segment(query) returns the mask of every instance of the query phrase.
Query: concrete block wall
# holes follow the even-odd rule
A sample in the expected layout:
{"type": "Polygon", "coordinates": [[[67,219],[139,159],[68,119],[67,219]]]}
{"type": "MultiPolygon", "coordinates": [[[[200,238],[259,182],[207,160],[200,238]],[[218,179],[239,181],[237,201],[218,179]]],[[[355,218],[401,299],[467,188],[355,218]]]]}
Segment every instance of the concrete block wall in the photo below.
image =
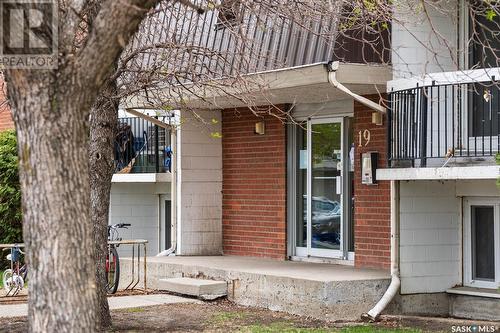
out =
{"type": "MultiPolygon", "coordinates": [[[[386,181],[380,181],[375,185],[361,185],[361,153],[375,151],[379,153],[378,160],[378,167],[382,168],[386,166],[387,157],[386,126],[379,126],[372,124],[372,110],[356,102],[354,102],[354,111],[355,176],[354,193],[354,218],[355,266],[360,267],[367,267],[388,269],[390,265],[390,183],[386,181]],[[366,129],[370,131],[370,141],[367,146],[363,141],[360,148],[358,138],[359,132],[363,133],[366,129]]],[[[379,95],[365,96],[377,102],[379,95]]]]}
{"type": "MultiPolygon", "coordinates": [[[[150,183],[113,183],[111,191],[109,224],[122,223],[130,223],[132,226],[127,229],[119,229],[119,234],[122,239],[144,239],[148,240],[147,248],[148,250],[148,255],[156,255],[158,252],[158,238],[159,234],[158,225],[158,195],[163,194],[170,193],[170,183],[160,183],[156,184],[150,183]]],[[[131,256],[131,247],[123,245],[119,250],[121,256],[131,256]]]]}
{"type": "Polygon", "coordinates": [[[182,255],[220,255],[222,251],[222,141],[217,133],[221,133],[221,119],[220,111],[200,111],[195,115],[189,111],[181,112],[181,123],[179,134],[181,161],[178,187],[181,196],[180,207],[180,213],[178,217],[178,233],[179,241],[177,254],[182,255]]]}
{"type": "Polygon", "coordinates": [[[402,285],[401,294],[441,292],[462,282],[461,273],[462,269],[461,225],[461,199],[456,197],[456,183],[452,181],[402,181],[400,187],[400,264],[402,285]]]}
{"type": "Polygon", "coordinates": [[[286,255],[286,127],[282,121],[270,115],[265,115],[261,118],[252,113],[248,108],[223,110],[223,220],[224,254],[239,255],[285,259],[286,255]],[[255,124],[259,121],[265,121],[265,135],[254,134],[255,124]]]}
{"type": "Polygon", "coordinates": [[[426,73],[458,70],[458,61],[455,56],[457,49],[458,32],[457,11],[457,2],[452,1],[446,2],[440,2],[437,6],[438,10],[432,6],[427,6],[425,11],[414,1],[409,0],[400,2],[395,7],[395,19],[392,25],[392,62],[394,78],[404,78],[426,73]]]}

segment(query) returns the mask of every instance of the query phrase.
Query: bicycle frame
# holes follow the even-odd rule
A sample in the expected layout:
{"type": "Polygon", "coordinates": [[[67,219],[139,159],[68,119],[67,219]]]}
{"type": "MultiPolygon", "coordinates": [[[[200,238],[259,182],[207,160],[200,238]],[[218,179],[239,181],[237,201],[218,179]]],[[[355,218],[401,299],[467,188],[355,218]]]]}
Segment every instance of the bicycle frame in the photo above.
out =
{"type": "MultiPolygon", "coordinates": [[[[21,251],[19,246],[13,245],[15,246],[10,247],[10,256],[6,256],[10,262],[10,271],[11,275],[10,279],[12,284],[7,292],[6,296],[14,296],[18,294],[20,290],[24,289],[24,283],[26,279],[28,271],[26,264],[21,265],[20,256],[25,253],[21,251]]],[[[7,274],[8,270],[3,272],[3,274],[7,274]]],[[[2,252],[6,250],[5,247],[2,252]]]]}

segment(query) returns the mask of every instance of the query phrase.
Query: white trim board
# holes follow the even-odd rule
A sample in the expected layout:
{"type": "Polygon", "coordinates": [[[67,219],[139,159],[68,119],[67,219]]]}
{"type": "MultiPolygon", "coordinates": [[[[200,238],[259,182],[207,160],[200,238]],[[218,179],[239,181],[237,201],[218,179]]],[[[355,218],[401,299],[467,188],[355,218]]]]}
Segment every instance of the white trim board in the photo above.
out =
{"type": "Polygon", "coordinates": [[[473,166],[471,167],[447,167],[425,168],[395,168],[377,169],[377,180],[450,180],[473,179],[471,180],[480,179],[497,179],[500,175],[500,166],[473,166]]]}
{"type": "Polygon", "coordinates": [[[453,84],[461,84],[481,82],[490,82],[494,76],[496,80],[500,78],[500,68],[483,68],[481,69],[445,72],[430,73],[425,75],[393,80],[387,82],[387,93],[416,88],[417,86],[432,86],[433,82],[437,85],[435,86],[453,84]]]}
{"type": "Polygon", "coordinates": [[[446,290],[446,293],[451,294],[463,295],[490,298],[495,298],[500,299],[500,292],[497,291],[493,289],[480,288],[464,287],[455,287],[457,288],[453,288],[446,290]]]}
{"type": "Polygon", "coordinates": [[[171,182],[172,178],[171,173],[138,173],[134,174],[129,173],[125,174],[114,174],[112,178],[112,183],[158,183],[163,182],[167,183],[171,182]]]}

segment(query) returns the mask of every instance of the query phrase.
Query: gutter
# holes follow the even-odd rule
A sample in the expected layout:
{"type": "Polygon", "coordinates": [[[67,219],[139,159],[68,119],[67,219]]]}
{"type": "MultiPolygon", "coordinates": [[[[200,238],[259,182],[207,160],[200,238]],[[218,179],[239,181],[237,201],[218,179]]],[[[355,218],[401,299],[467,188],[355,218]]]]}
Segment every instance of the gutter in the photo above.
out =
{"type": "Polygon", "coordinates": [[[391,180],[391,215],[390,213],[391,226],[391,282],[387,290],[377,304],[369,311],[361,316],[363,320],[372,321],[376,321],[381,313],[391,302],[399,291],[400,286],[399,255],[399,181],[391,180]]]}
{"type": "Polygon", "coordinates": [[[338,81],[336,77],[336,73],[339,68],[340,63],[337,61],[333,62],[329,62],[327,67],[328,69],[328,82],[336,88],[341,91],[348,95],[360,103],[382,114],[386,114],[386,108],[381,106],[378,104],[364,97],[353,92],[348,88],[338,81]]]}

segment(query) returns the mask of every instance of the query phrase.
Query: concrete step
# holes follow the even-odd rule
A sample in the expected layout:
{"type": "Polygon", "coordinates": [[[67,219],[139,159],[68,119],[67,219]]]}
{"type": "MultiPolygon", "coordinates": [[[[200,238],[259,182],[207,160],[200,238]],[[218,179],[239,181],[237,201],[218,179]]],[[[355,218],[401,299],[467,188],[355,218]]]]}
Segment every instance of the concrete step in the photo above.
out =
{"type": "Polygon", "coordinates": [[[211,300],[226,296],[227,296],[227,283],[224,281],[219,281],[199,279],[189,278],[167,278],[158,280],[158,289],[161,290],[177,293],[183,295],[188,295],[197,297],[206,300],[211,300]]]}
{"type": "Polygon", "coordinates": [[[486,292],[481,292],[479,288],[472,288],[462,287],[457,289],[460,291],[455,291],[451,293],[448,291],[450,299],[450,315],[454,317],[478,320],[500,321],[500,292],[496,290],[490,290],[486,292]],[[474,289],[478,290],[470,292],[474,289]],[[483,294],[489,294],[486,296],[483,294]]]}

